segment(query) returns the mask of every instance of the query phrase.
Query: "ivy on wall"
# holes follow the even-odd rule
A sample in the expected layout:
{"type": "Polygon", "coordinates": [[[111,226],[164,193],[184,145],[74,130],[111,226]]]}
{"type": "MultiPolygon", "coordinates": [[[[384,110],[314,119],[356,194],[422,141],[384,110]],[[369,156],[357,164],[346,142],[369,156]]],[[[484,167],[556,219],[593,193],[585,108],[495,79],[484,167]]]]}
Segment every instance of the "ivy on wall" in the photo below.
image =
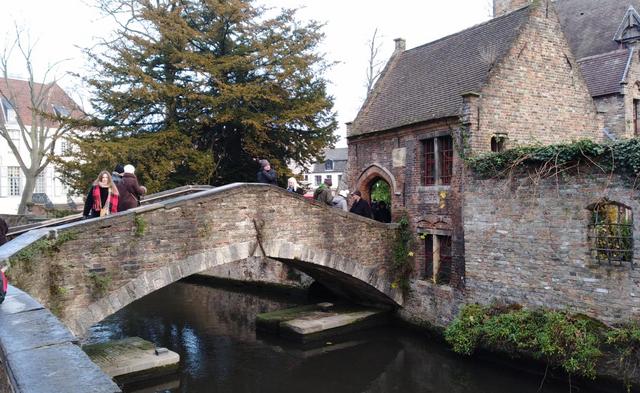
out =
{"type": "Polygon", "coordinates": [[[486,153],[476,157],[465,158],[465,160],[469,167],[481,178],[488,178],[503,177],[515,170],[536,167],[536,173],[541,177],[550,176],[576,168],[582,165],[594,166],[607,173],[617,173],[633,181],[640,173],[640,139],[635,138],[607,144],[601,144],[588,140],[582,140],[566,144],[560,144],[544,146],[528,146],[518,147],[497,153],[486,153]]]}

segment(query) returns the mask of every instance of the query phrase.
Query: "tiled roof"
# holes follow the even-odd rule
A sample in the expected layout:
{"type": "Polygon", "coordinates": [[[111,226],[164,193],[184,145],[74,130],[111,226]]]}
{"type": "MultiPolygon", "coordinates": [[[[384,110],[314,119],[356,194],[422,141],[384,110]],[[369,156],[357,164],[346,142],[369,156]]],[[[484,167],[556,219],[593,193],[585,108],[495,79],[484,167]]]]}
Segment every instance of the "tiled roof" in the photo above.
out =
{"type": "Polygon", "coordinates": [[[324,152],[325,161],[319,162],[313,164],[311,169],[311,173],[325,172],[343,172],[346,166],[346,163],[348,159],[348,148],[337,148],[333,149],[326,149],[324,152]],[[333,163],[333,169],[329,171],[325,170],[325,162],[332,159],[333,163]]]}
{"type": "Polygon", "coordinates": [[[573,53],[577,59],[610,52],[620,48],[614,37],[630,5],[640,12],[640,0],[556,0],[555,5],[564,31],[573,53]]]}
{"type": "Polygon", "coordinates": [[[428,44],[399,53],[396,59],[392,59],[380,80],[356,117],[349,132],[349,136],[384,130],[415,123],[445,117],[457,116],[461,108],[463,92],[479,92],[491,68],[507,52],[529,13],[529,6],[497,18],[428,44]]]}
{"type": "Polygon", "coordinates": [[[621,89],[621,84],[632,50],[623,49],[596,56],[589,57],[579,60],[581,70],[589,89],[591,95],[595,97],[605,95],[619,93],[621,89]]]}
{"type": "MultiPolygon", "coordinates": [[[[17,113],[21,118],[25,126],[32,126],[32,121],[31,108],[33,107],[31,90],[28,81],[16,79],[0,79],[0,96],[6,96],[17,113]]],[[[54,106],[65,109],[72,115],[80,113],[77,104],[56,84],[46,84],[34,83],[33,87],[34,97],[42,97],[40,108],[42,111],[54,114],[54,106]]],[[[0,109],[0,121],[4,122],[4,111],[0,109]]],[[[56,126],[51,121],[49,126],[56,126]]]]}
{"type": "Polygon", "coordinates": [[[333,149],[326,149],[324,153],[324,156],[326,160],[345,160],[345,162],[348,158],[348,148],[335,148],[333,149]]]}

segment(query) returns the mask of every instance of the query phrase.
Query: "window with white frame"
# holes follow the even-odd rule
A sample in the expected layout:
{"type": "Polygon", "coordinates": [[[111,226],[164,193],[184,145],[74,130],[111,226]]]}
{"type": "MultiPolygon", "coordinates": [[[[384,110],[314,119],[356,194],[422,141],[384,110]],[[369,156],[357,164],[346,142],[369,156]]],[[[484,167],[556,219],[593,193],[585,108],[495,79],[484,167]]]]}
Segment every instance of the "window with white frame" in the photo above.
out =
{"type": "Polygon", "coordinates": [[[66,138],[62,138],[60,141],[60,152],[61,156],[69,156],[71,153],[71,147],[69,142],[66,138]]]}
{"type": "Polygon", "coordinates": [[[334,169],[333,162],[332,160],[327,160],[325,163],[325,170],[330,171],[334,169]]]}
{"type": "Polygon", "coordinates": [[[18,123],[17,118],[17,114],[15,110],[13,105],[7,100],[6,99],[2,99],[2,105],[3,117],[6,125],[7,124],[16,124],[18,123]]]}
{"type": "Polygon", "coordinates": [[[315,185],[318,186],[322,183],[322,176],[320,175],[315,175],[315,185]]]}
{"type": "Polygon", "coordinates": [[[17,196],[21,195],[21,172],[20,167],[12,166],[7,168],[7,174],[9,189],[9,196],[17,196]]]}
{"type": "Polygon", "coordinates": [[[35,193],[46,193],[46,184],[45,171],[43,170],[36,178],[36,182],[34,190],[35,193]]]}
{"type": "Polygon", "coordinates": [[[59,117],[67,117],[70,115],[70,111],[66,108],[64,106],[54,105],[53,106],[53,110],[55,115],[59,117]]]}

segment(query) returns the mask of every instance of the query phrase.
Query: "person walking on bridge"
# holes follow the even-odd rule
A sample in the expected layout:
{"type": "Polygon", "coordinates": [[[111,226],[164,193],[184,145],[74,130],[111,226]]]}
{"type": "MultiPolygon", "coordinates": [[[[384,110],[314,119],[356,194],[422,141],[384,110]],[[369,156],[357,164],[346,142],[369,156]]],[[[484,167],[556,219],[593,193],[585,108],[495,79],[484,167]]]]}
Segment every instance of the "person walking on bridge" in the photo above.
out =
{"type": "Polygon", "coordinates": [[[260,166],[260,170],[257,174],[257,182],[260,183],[277,185],[277,176],[275,172],[271,167],[269,161],[265,159],[259,161],[260,166]]]}
{"type": "Polygon", "coordinates": [[[358,190],[353,193],[354,202],[349,212],[368,218],[372,219],[372,212],[370,206],[368,202],[362,198],[362,193],[358,190]]]}
{"type": "MultiPolygon", "coordinates": [[[[6,277],[5,272],[7,266],[0,269],[0,303],[2,303],[5,299],[8,287],[8,281],[6,277]]],[[[4,244],[8,241],[6,236],[8,232],[8,225],[4,219],[0,218],[0,246],[4,244]]]]}
{"type": "Polygon", "coordinates": [[[335,196],[332,202],[334,207],[341,209],[346,212],[347,210],[348,212],[348,207],[347,198],[349,193],[348,190],[341,190],[336,197],[335,196]]]}
{"type": "Polygon", "coordinates": [[[117,186],[120,192],[121,197],[121,201],[118,212],[120,212],[140,206],[140,199],[142,195],[146,194],[147,190],[145,186],[140,186],[135,175],[135,167],[129,164],[124,166],[124,172],[121,183],[117,186]]]}
{"type": "Polygon", "coordinates": [[[100,217],[118,212],[119,194],[118,189],[113,182],[111,177],[108,171],[103,170],[93,184],[86,198],[83,214],[84,218],[100,217]]]}
{"type": "Polygon", "coordinates": [[[6,236],[8,232],[8,226],[6,222],[3,218],[0,217],[0,246],[4,244],[8,241],[6,236]]]}
{"type": "Polygon", "coordinates": [[[324,181],[324,183],[319,186],[314,192],[314,199],[329,206],[333,206],[333,198],[331,190],[332,182],[331,178],[327,177],[324,181]]]}

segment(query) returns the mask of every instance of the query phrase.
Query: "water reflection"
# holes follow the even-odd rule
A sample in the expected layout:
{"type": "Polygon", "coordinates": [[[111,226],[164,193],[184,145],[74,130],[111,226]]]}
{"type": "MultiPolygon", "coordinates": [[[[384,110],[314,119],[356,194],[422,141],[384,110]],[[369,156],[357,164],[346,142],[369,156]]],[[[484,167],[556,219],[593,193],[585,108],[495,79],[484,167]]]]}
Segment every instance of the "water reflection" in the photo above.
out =
{"type": "MultiPolygon", "coordinates": [[[[379,393],[387,392],[508,393],[514,392],[533,393],[538,391],[539,378],[460,358],[422,336],[398,329],[376,329],[311,346],[301,347],[263,335],[256,336],[254,323],[256,314],[300,304],[303,300],[232,291],[227,288],[214,288],[194,283],[180,282],[158,291],[134,303],[92,328],[88,341],[92,343],[133,336],[138,336],[180,353],[181,361],[177,381],[154,382],[155,387],[125,387],[126,392],[231,392],[235,393],[274,392],[317,392],[346,393],[362,392],[379,393]]],[[[543,393],[568,392],[567,386],[546,384],[543,393]]]]}

